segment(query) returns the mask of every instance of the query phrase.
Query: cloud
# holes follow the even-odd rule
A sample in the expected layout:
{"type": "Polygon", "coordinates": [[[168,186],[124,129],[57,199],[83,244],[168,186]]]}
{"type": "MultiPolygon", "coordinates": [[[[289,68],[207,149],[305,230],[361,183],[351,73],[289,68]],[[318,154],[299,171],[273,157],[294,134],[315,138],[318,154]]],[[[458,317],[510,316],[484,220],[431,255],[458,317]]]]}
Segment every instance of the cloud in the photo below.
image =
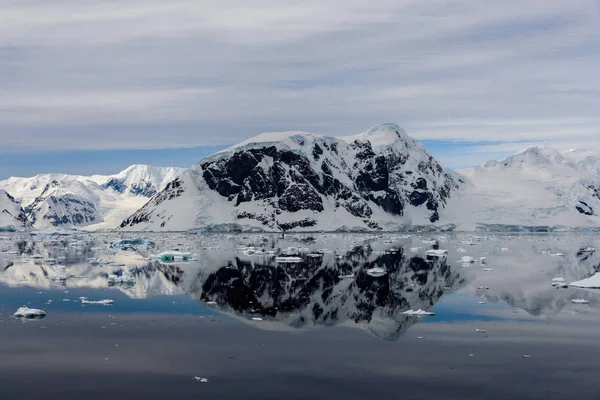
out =
{"type": "MultiPolygon", "coordinates": [[[[416,0],[311,0],[296,2],[226,0],[220,2],[123,0],[116,2],[63,0],[49,1],[3,2],[0,9],[0,138],[4,152],[31,149],[174,148],[233,143],[266,130],[300,129],[335,135],[354,133],[381,122],[396,121],[419,139],[471,141],[532,142],[549,141],[565,147],[600,146],[600,86],[596,70],[600,62],[599,9],[597,1],[522,0],[433,0],[425,2],[416,0]]],[[[485,149],[471,149],[483,155],[485,149]]]]}

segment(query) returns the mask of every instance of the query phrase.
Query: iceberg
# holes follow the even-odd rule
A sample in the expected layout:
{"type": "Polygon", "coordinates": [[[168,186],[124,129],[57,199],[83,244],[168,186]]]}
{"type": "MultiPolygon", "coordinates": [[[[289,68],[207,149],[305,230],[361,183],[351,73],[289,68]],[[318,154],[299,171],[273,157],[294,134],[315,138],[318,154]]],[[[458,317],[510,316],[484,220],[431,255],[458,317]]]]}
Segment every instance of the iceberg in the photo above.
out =
{"type": "Polygon", "coordinates": [[[430,257],[444,257],[448,255],[448,251],[446,250],[437,250],[433,249],[431,250],[427,250],[425,254],[430,257]]]}
{"type": "Polygon", "coordinates": [[[385,269],[377,267],[369,269],[368,268],[367,273],[368,275],[374,277],[379,277],[383,276],[387,274],[387,272],[385,269]]]}
{"type": "Polygon", "coordinates": [[[282,256],[280,257],[276,257],[276,262],[279,263],[298,263],[302,262],[302,258],[298,257],[292,257],[282,256]]]}
{"type": "Polygon", "coordinates": [[[166,251],[152,257],[158,261],[165,262],[188,261],[190,261],[192,257],[192,254],[188,252],[172,251],[166,251]]]}
{"type": "Polygon", "coordinates": [[[402,313],[403,315],[414,316],[422,317],[425,316],[435,316],[436,314],[432,312],[425,311],[421,309],[417,309],[419,310],[409,310],[402,313]]]}
{"type": "Polygon", "coordinates": [[[112,305],[114,304],[114,300],[110,299],[106,299],[95,301],[91,301],[89,300],[85,297],[80,297],[80,300],[82,304],[88,304],[107,305],[112,305]]]}
{"type": "MultiPolygon", "coordinates": [[[[600,273],[596,273],[596,274],[589,278],[574,282],[573,282],[567,285],[573,287],[585,288],[596,289],[600,289],[600,273]]],[[[566,282],[565,284],[565,288],[567,286],[566,282]]],[[[554,287],[554,282],[553,285],[554,287]]]]}
{"type": "Polygon", "coordinates": [[[571,303],[576,304],[589,304],[589,301],[584,299],[573,299],[572,298],[571,303]]]}
{"type": "Polygon", "coordinates": [[[15,317],[20,318],[34,319],[39,318],[43,318],[46,316],[46,312],[42,310],[38,309],[32,309],[25,306],[23,306],[18,309],[14,314],[15,317]]]}

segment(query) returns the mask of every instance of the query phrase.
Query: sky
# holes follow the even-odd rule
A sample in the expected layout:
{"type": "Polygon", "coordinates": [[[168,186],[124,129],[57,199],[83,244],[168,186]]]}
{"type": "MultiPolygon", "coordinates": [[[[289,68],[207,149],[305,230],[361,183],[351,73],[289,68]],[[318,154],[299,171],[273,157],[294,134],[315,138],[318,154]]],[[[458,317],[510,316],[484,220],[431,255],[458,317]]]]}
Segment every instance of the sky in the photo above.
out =
{"type": "Polygon", "coordinates": [[[544,141],[559,149],[600,147],[600,2],[596,0],[305,0],[301,2],[274,0],[234,0],[208,1],[186,0],[89,0],[21,0],[0,2],[0,179],[13,175],[24,176],[42,172],[113,173],[135,163],[188,167],[213,151],[266,131],[301,130],[335,136],[358,133],[380,123],[395,122],[427,146],[446,166],[459,168],[501,158],[544,141]]]}

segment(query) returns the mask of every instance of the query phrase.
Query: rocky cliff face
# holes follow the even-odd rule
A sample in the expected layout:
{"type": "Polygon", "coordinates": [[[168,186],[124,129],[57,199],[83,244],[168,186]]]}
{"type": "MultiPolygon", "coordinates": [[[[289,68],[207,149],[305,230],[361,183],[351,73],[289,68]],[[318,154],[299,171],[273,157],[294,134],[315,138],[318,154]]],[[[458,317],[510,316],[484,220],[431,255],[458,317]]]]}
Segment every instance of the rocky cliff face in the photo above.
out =
{"type": "Polygon", "coordinates": [[[22,207],[13,197],[4,190],[0,190],[0,231],[11,231],[22,230],[30,228],[30,224],[22,207]]]}
{"type": "Polygon", "coordinates": [[[184,230],[197,228],[232,227],[248,227],[270,231],[307,229],[312,230],[360,229],[369,230],[395,229],[410,222],[431,223],[439,221],[439,210],[443,208],[447,200],[462,183],[461,178],[444,169],[425,149],[394,124],[386,124],[354,136],[335,138],[297,132],[273,133],[263,134],[202,160],[194,167],[171,183],[140,210],[122,223],[121,228],[129,230],[184,230]]]}

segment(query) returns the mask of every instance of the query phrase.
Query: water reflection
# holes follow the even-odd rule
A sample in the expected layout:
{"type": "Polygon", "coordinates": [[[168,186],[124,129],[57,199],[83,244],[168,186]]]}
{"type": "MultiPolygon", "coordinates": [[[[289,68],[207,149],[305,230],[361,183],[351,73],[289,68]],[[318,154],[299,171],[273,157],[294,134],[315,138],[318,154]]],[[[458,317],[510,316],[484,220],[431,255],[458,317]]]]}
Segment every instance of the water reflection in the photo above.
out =
{"type": "Polygon", "coordinates": [[[559,276],[569,281],[587,278],[600,270],[600,253],[586,249],[598,244],[595,238],[584,236],[491,236],[483,238],[461,235],[441,237],[385,235],[375,236],[340,235],[296,236],[281,238],[271,235],[228,236],[224,235],[207,236],[187,235],[150,237],[126,246],[110,245],[120,238],[110,234],[82,235],[56,237],[6,236],[0,239],[0,282],[9,286],[27,286],[41,289],[72,288],[106,289],[110,287],[138,300],[157,295],[185,295],[222,313],[268,330],[307,329],[319,326],[345,325],[359,327],[382,339],[395,340],[421,319],[403,314],[407,310],[430,310],[446,295],[453,293],[466,294],[479,301],[472,304],[501,302],[535,316],[552,316],[564,311],[597,314],[600,304],[599,292],[573,288],[558,290],[551,286],[552,279],[559,276]],[[192,261],[169,263],[158,261],[152,255],[171,250],[193,253],[192,261]],[[448,254],[427,257],[429,249],[448,250],[448,254]],[[475,260],[486,259],[485,263],[464,263],[459,261],[467,255],[475,260]],[[572,299],[585,299],[589,305],[573,304],[572,299]],[[66,272],[65,279],[52,279],[58,272],[66,272]]]}

